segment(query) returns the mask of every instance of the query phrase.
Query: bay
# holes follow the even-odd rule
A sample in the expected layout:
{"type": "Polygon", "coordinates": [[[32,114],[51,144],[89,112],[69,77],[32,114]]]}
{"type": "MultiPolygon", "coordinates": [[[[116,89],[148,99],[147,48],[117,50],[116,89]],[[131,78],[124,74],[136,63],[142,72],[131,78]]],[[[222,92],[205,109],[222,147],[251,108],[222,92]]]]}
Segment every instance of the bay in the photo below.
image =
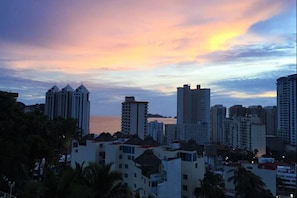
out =
{"type": "MultiPolygon", "coordinates": [[[[91,116],[90,119],[90,133],[99,134],[103,132],[108,132],[112,134],[116,132],[121,130],[121,116],[91,116]]],[[[174,118],[148,118],[148,122],[150,122],[156,120],[159,122],[163,122],[165,124],[176,124],[176,119],[174,118]]]]}

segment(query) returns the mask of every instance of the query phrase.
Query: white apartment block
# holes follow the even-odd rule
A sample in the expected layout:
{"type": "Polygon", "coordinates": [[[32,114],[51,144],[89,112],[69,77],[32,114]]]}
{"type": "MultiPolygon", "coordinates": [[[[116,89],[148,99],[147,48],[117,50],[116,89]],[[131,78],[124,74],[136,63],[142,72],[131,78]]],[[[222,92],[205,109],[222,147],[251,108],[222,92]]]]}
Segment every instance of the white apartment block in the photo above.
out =
{"type": "Polygon", "coordinates": [[[165,124],[165,131],[164,142],[165,144],[169,144],[171,143],[179,140],[179,136],[177,132],[177,124],[165,124]]]}
{"type": "Polygon", "coordinates": [[[282,77],[277,79],[277,117],[278,121],[277,122],[278,125],[277,130],[277,136],[281,137],[284,140],[288,143],[296,146],[297,144],[297,79],[297,74],[293,74],[286,77],[282,77]]]}
{"type": "Polygon", "coordinates": [[[203,178],[205,172],[204,157],[198,156],[197,151],[193,150],[190,151],[181,149],[178,143],[173,144],[169,146],[155,146],[149,145],[149,143],[136,137],[131,137],[133,138],[114,141],[102,142],[93,140],[87,141],[85,145],[80,145],[75,140],[72,145],[72,149],[71,166],[74,167],[76,162],[81,164],[84,160],[86,164],[89,162],[94,162],[100,164],[109,163],[113,163],[112,169],[121,172],[123,176],[123,181],[135,194],[136,192],[142,197],[175,198],[185,197],[194,198],[194,189],[200,185],[199,179],[203,178]]]}
{"type": "Polygon", "coordinates": [[[83,135],[89,134],[90,110],[90,105],[89,96],[90,92],[86,89],[84,85],[80,85],[75,91],[71,86],[68,85],[60,90],[55,86],[54,86],[46,92],[45,105],[45,115],[47,115],[50,120],[60,117],[67,119],[68,118],[73,118],[77,120],[77,124],[79,128],[83,130],[83,135]]]}
{"type": "Polygon", "coordinates": [[[152,121],[147,124],[147,135],[151,136],[152,138],[160,144],[164,144],[164,126],[163,122],[160,123],[156,120],[152,121]]]}
{"type": "Polygon", "coordinates": [[[235,148],[246,149],[253,152],[257,149],[257,156],[261,156],[266,153],[266,130],[265,125],[261,123],[260,119],[255,115],[250,115],[250,117],[233,117],[233,119],[229,119],[231,118],[225,120],[224,143],[226,145],[231,146],[235,148]]]}
{"type": "Polygon", "coordinates": [[[141,139],[144,139],[147,135],[147,118],[148,106],[148,102],[139,101],[135,101],[135,97],[133,96],[126,96],[124,102],[122,102],[122,114],[121,129],[122,133],[126,134],[127,135],[133,135],[137,134],[141,139]]]}

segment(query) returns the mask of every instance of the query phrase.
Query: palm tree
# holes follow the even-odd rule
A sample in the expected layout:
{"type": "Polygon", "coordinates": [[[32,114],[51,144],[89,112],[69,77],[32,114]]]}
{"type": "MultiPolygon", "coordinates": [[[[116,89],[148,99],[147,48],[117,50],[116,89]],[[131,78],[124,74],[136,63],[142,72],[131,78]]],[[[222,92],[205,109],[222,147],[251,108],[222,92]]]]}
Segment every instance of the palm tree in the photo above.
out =
{"type": "Polygon", "coordinates": [[[223,179],[221,175],[215,174],[214,173],[210,171],[206,171],[203,180],[200,180],[200,187],[197,187],[194,192],[195,196],[198,198],[221,198],[225,197],[224,193],[225,189],[225,185],[223,179]]]}
{"type": "Polygon", "coordinates": [[[122,197],[132,197],[132,195],[129,189],[121,183],[122,179],[122,177],[121,173],[115,171],[111,171],[111,166],[112,166],[111,162],[110,164],[100,166],[94,163],[91,163],[83,170],[86,184],[90,187],[92,193],[92,197],[97,198],[101,198],[122,197]]]}
{"type": "Polygon", "coordinates": [[[250,171],[247,170],[243,167],[238,167],[237,169],[231,170],[229,170],[235,174],[229,178],[228,177],[228,181],[232,181],[235,186],[236,196],[241,197],[239,198],[259,197],[272,197],[272,193],[268,190],[265,189],[265,184],[261,179],[261,178],[250,171]]]}

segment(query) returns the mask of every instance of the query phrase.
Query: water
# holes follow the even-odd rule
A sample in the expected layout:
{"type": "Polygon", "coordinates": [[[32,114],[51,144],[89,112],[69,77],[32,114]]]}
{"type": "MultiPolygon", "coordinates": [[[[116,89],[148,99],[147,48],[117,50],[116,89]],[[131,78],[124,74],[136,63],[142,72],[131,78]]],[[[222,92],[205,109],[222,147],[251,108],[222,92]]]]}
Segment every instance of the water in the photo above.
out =
{"type": "MultiPolygon", "coordinates": [[[[108,132],[112,134],[116,132],[121,130],[121,117],[119,116],[91,116],[90,119],[90,132],[95,134],[99,134],[103,132],[108,132]]],[[[149,117],[148,122],[156,120],[159,122],[163,122],[165,124],[176,124],[176,119],[172,118],[150,118],[149,117]]]]}

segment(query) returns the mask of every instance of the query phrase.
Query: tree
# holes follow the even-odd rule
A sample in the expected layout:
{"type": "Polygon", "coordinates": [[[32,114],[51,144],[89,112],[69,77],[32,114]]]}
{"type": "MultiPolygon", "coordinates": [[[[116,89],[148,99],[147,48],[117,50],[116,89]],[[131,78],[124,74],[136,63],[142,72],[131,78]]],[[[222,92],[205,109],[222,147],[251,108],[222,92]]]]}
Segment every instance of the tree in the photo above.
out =
{"type": "Polygon", "coordinates": [[[127,187],[122,184],[122,177],[121,173],[115,171],[111,171],[111,166],[112,166],[111,162],[110,164],[100,166],[94,163],[90,163],[84,170],[84,176],[86,180],[86,184],[90,187],[92,193],[92,197],[97,198],[105,198],[126,197],[132,197],[132,195],[130,191],[127,187]]]}
{"type": "Polygon", "coordinates": [[[197,187],[194,192],[195,196],[198,198],[211,198],[215,197],[217,198],[221,198],[225,197],[224,193],[225,189],[225,185],[223,179],[221,175],[215,174],[214,173],[210,171],[206,171],[206,172],[203,179],[201,180],[200,181],[200,187],[197,187]]]}
{"type": "Polygon", "coordinates": [[[273,197],[271,192],[270,191],[265,189],[265,184],[261,179],[261,178],[250,171],[247,170],[243,167],[238,167],[237,169],[231,170],[230,170],[234,175],[229,178],[228,177],[228,181],[232,181],[235,186],[236,196],[241,197],[239,198],[259,197],[273,197]]]}

